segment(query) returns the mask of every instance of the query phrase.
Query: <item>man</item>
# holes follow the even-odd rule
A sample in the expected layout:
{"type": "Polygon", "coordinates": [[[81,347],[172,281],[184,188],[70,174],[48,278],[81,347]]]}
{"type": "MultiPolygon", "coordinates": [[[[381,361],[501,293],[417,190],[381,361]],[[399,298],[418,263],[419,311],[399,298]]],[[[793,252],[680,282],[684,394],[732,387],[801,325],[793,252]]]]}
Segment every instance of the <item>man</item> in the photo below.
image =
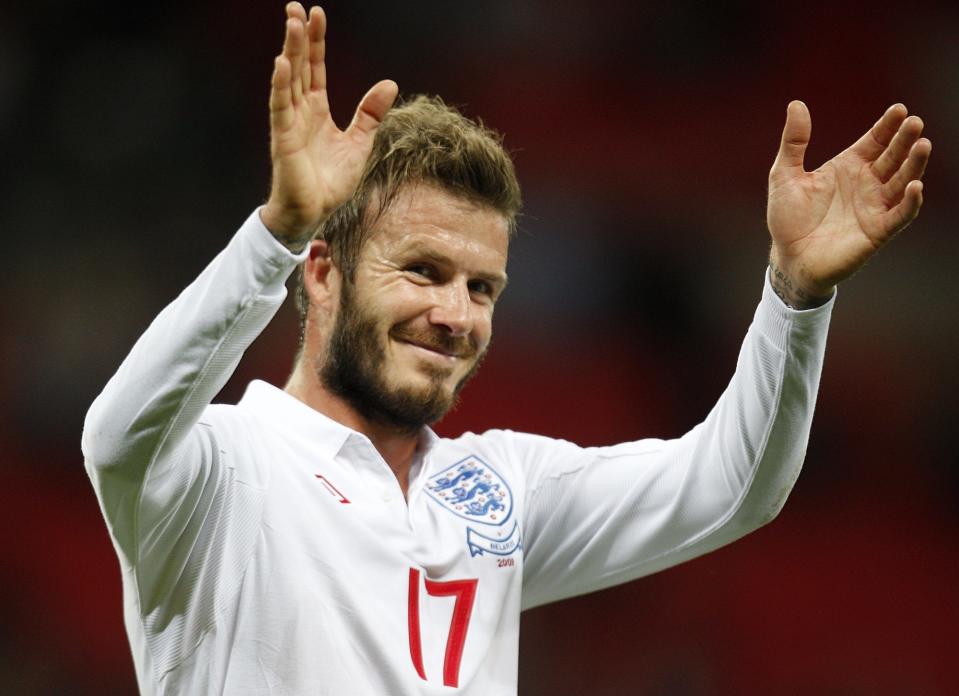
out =
{"type": "Polygon", "coordinates": [[[637,578],[710,551],[766,523],[779,512],[802,464],[835,287],[916,216],[922,201],[921,177],[931,150],[920,120],[893,105],[860,140],[814,173],[802,169],[811,118],[802,102],[790,103],[780,150],[770,174],[768,217],[772,248],[766,284],[731,382],[706,420],[677,441],[647,440],[594,449],[504,430],[440,440],[428,427],[449,409],[490,343],[493,309],[505,285],[508,240],[520,202],[512,165],[493,135],[433,99],[420,98],[390,112],[398,87],[384,80],[367,92],[345,132],[331,122],[325,88],[325,16],[290,3],[283,51],[276,61],[270,100],[273,174],[270,197],[196,281],[155,320],[90,409],[82,438],[86,463],[122,564],[127,628],[144,694],[512,694],[516,691],[519,614],[522,609],[637,578]],[[286,280],[300,262],[301,348],[285,390],[254,381],[238,406],[209,406],[244,351],[283,302],[286,280]]]}

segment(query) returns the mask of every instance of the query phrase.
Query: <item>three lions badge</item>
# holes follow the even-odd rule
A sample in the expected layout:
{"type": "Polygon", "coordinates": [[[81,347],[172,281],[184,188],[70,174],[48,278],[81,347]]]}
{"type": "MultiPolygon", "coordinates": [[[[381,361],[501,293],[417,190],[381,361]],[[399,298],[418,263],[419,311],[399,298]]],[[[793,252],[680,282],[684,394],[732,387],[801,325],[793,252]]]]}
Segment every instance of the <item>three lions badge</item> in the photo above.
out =
{"type": "Polygon", "coordinates": [[[429,496],[449,512],[468,521],[471,525],[467,527],[467,545],[472,557],[488,553],[501,556],[509,555],[522,547],[518,524],[515,520],[511,520],[513,509],[513,494],[506,481],[490,466],[475,455],[471,455],[428,478],[425,489],[429,496]],[[472,524],[480,525],[481,532],[473,528],[472,524]]]}

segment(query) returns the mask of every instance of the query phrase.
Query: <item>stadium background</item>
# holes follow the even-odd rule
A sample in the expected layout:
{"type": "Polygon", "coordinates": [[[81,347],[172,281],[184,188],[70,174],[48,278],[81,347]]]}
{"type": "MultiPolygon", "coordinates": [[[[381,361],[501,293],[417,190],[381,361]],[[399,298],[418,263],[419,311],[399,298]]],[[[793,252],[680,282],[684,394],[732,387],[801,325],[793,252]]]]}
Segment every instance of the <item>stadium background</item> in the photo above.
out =
{"type": "MultiPolygon", "coordinates": [[[[959,472],[955,441],[959,392],[956,265],[959,204],[959,6],[918,0],[884,13],[864,4],[643,2],[329,2],[329,71],[334,112],[342,124],[367,86],[380,77],[396,78],[404,92],[436,92],[505,133],[525,186],[526,214],[511,253],[511,285],[498,310],[496,348],[459,409],[439,428],[444,434],[503,425],[595,445],[644,436],[677,436],[700,420],[724,387],[761,288],[765,254],[764,191],[789,98],[805,99],[815,123],[809,169],[851,142],[894,100],[923,116],[934,147],[921,218],[840,292],[805,471],[778,521],[725,550],[621,588],[535,610],[523,618],[521,694],[955,694],[959,613],[959,472]]],[[[123,627],[118,566],[78,452],[84,410],[149,321],[212,257],[268,189],[266,87],[283,24],[281,3],[119,3],[39,0],[0,7],[0,226],[4,241],[0,349],[0,496],[0,691],[6,694],[125,694],[136,689],[123,627]]],[[[296,324],[288,306],[249,352],[221,399],[235,399],[254,376],[281,384],[290,365],[296,324]]]]}

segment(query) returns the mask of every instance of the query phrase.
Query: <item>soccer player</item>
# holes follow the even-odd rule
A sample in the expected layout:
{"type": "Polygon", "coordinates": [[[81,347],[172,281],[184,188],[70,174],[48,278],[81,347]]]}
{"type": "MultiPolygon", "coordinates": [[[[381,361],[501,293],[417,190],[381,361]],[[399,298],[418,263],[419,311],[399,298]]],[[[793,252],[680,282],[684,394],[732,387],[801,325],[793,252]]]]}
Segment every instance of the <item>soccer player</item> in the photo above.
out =
{"type": "Polygon", "coordinates": [[[419,97],[391,110],[398,86],[386,80],[371,87],[343,132],[331,120],[325,86],[325,15],[290,3],[283,52],[276,59],[270,99],[273,180],[268,202],[254,212],[210,265],[150,326],[89,410],[82,438],[86,464],[120,559],[129,634],[140,688],[144,694],[515,694],[517,682],[519,614],[523,609],[635,579],[717,548],[768,522],[778,513],[801,468],[817,389],[835,287],[916,216],[922,201],[921,177],[931,150],[918,118],[893,105],[861,139],[813,173],[802,167],[812,121],[802,102],[789,104],[780,150],[771,170],[767,221],[773,244],[761,297],[729,385],[706,418],[683,437],[587,448],[534,435],[499,430],[442,440],[428,428],[448,410],[489,346],[494,307],[506,284],[507,246],[521,200],[512,164],[495,135],[433,98],[419,97]],[[282,304],[288,276],[300,266],[301,347],[285,389],[254,381],[236,406],[210,404],[246,349],[282,304]]]}

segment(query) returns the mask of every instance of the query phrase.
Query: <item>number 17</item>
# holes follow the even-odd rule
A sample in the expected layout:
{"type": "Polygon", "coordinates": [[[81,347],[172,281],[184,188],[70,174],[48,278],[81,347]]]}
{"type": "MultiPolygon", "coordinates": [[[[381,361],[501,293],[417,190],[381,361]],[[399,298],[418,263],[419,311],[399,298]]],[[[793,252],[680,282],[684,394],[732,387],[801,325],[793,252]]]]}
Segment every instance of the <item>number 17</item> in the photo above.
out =
{"type": "MultiPolygon", "coordinates": [[[[430,596],[455,596],[455,602],[445,651],[443,674],[444,686],[457,687],[462,656],[478,583],[478,579],[470,579],[447,581],[435,581],[425,578],[425,587],[430,596]]],[[[411,567],[409,574],[408,619],[410,655],[414,666],[421,679],[427,680],[423,663],[422,649],[420,637],[419,602],[420,571],[411,567]]]]}

